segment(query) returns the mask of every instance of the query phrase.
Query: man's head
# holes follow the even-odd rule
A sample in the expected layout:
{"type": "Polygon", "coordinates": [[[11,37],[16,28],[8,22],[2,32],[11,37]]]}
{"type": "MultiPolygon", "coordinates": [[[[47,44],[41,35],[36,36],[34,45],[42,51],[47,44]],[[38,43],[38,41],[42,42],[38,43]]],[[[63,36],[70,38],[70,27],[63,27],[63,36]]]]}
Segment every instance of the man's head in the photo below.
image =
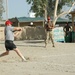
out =
{"type": "Polygon", "coordinates": [[[12,22],[9,20],[8,19],[5,23],[6,26],[12,25],[12,22]]]}
{"type": "Polygon", "coordinates": [[[47,17],[48,22],[51,20],[50,17],[47,17]]]}
{"type": "Polygon", "coordinates": [[[50,20],[50,17],[48,17],[47,20],[50,20]]]}

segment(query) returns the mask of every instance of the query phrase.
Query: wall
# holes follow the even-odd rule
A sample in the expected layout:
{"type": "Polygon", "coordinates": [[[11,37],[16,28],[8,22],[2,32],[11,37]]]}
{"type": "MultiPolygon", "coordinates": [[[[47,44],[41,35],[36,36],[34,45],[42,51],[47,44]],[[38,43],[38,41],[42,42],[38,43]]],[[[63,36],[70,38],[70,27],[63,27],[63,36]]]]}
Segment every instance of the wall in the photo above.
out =
{"type": "Polygon", "coordinates": [[[32,26],[34,27],[28,26],[24,26],[23,28],[22,26],[22,31],[16,38],[15,36],[15,40],[43,40],[45,37],[45,31],[43,26],[34,26],[36,27],[32,26]]]}
{"type": "MultiPolygon", "coordinates": [[[[33,27],[29,26],[25,26],[21,28],[23,29],[22,30],[19,34],[19,36],[18,34],[15,38],[15,40],[44,40],[45,38],[45,30],[43,26],[37,26],[33,27]]],[[[57,27],[53,29],[54,36],[54,40],[57,41],[64,41],[64,35],[62,27],[57,27]]],[[[0,27],[0,40],[4,40],[4,27],[0,27]]]]}
{"type": "MultiPolygon", "coordinates": [[[[22,29],[22,30],[15,38],[15,40],[43,40],[45,37],[45,31],[43,26],[41,25],[37,25],[39,26],[25,26],[21,27],[22,29]]],[[[4,40],[4,27],[0,27],[0,40],[4,40]]]]}
{"type": "Polygon", "coordinates": [[[54,37],[54,41],[59,42],[64,42],[64,34],[63,27],[57,27],[53,29],[54,37]]]}
{"type": "Polygon", "coordinates": [[[4,40],[4,27],[0,27],[0,40],[4,40]]]}

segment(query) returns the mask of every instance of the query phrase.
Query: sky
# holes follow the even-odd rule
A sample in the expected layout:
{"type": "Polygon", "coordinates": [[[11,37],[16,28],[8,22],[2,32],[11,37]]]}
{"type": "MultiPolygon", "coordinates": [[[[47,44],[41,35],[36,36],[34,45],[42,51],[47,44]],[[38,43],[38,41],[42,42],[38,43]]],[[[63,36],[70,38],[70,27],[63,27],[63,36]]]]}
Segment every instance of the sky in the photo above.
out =
{"type": "MultiPolygon", "coordinates": [[[[23,16],[27,17],[31,16],[29,15],[29,11],[31,7],[31,5],[30,5],[25,1],[27,0],[8,0],[8,18],[21,17],[25,17],[23,16]]],[[[6,2],[5,4],[6,0],[2,0],[4,1],[4,7],[6,11],[6,2]]],[[[6,19],[6,13],[3,13],[3,19],[6,19]]],[[[67,10],[65,8],[67,7],[64,7],[63,6],[63,10],[67,10]]],[[[67,8],[67,9],[68,9],[69,8],[67,8]]]]}
{"type": "MultiPolygon", "coordinates": [[[[29,16],[29,12],[31,5],[27,4],[26,0],[8,0],[8,18],[19,17],[24,17],[24,16],[28,17],[29,16]]],[[[6,19],[6,13],[3,13],[3,19],[6,19]]],[[[6,2],[5,4],[6,0],[4,0],[4,7],[6,11],[6,2]]]]}

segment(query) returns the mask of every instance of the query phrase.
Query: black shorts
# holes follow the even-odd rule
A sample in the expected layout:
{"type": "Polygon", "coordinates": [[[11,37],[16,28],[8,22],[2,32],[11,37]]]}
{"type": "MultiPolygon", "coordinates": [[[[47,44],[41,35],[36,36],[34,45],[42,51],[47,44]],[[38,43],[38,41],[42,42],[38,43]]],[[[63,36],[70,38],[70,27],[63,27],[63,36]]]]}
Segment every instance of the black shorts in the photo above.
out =
{"type": "Polygon", "coordinates": [[[12,50],[16,48],[16,45],[12,42],[14,41],[8,40],[6,40],[5,43],[5,47],[7,51],[12,50]]]}

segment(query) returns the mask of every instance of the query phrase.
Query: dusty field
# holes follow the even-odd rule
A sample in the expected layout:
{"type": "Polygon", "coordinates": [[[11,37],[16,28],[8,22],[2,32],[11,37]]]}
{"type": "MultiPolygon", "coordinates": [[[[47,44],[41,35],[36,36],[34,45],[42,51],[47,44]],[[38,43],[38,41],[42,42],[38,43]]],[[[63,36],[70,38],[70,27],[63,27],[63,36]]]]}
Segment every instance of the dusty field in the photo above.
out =
{"type": "MultiPolygon", "coordinates": [[[[17,54],[13,51],[11,51],[9,55],[4,57],[1,57],[0,60],[0,75],[75,75],[75,43],[55,43],[55,46],[57,47],[53,48],[50,42],[47,47],[46,49],[44,46],[44,42],[40,40],[41,41],[15,41],[15,43],[22,53],[26,58],[29,58],[28,62],[22,62],[19,56],[17,56],[17,54]]],[[[0,41],[0,54],[5,51],[4,45],[4,41],[0,41]]]]}

